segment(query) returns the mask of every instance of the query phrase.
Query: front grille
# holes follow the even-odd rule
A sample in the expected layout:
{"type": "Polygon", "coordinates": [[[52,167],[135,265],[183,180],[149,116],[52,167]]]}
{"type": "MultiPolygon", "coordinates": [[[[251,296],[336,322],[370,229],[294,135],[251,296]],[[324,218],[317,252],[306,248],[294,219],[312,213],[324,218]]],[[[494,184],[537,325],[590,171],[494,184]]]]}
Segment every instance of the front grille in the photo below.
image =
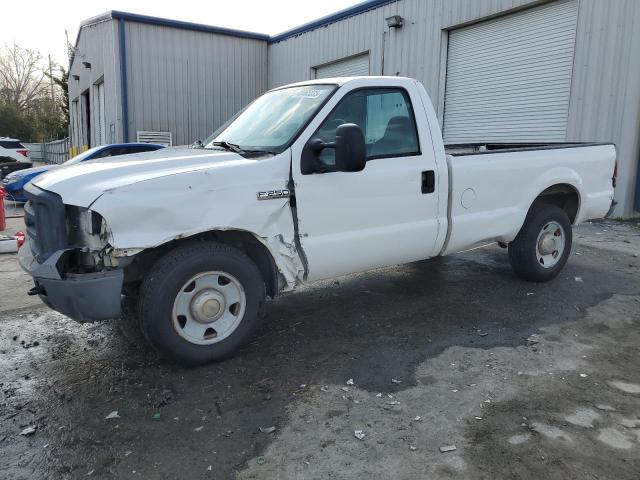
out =
{"type": "Polygon", "coordinates": [[[60,195],[41,189],[29,183],[24,190],[26,196],[28,200],[24,207],[24,219],[26,227],[26,233],[29,238],[32,253],[38,262],[42,263],[50,257],[54,252],[67,247],[67,240],[65,217],[65,208],[60,195]]]}

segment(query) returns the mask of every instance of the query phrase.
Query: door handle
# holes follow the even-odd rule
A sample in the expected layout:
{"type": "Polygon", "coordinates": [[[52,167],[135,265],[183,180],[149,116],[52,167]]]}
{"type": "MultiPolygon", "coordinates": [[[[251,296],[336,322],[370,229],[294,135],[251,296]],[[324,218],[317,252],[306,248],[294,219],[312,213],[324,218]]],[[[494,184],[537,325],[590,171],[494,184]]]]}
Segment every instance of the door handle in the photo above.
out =
{"type": "Polygon", "coordinates": [[[422,177],[422,186],[421,188],[422,194],[434,193],[435,189],[435,173],[433,169],[428,171],[423,171],[421,175],[422,177]]]}

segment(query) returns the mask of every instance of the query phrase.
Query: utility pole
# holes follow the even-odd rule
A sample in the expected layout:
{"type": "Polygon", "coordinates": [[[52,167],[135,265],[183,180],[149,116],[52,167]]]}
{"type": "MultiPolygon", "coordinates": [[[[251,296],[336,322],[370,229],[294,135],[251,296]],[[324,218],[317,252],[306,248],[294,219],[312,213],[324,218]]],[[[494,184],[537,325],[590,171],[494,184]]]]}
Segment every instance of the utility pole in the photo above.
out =
{"type": "Polygon", "coordinates": [[[52,102],[55,102],[54,83],[52,73],[52,65],[51,56],[49,53],[48,57],[49,65],[49,72],[50,86],[51,98],[52,102]]]}

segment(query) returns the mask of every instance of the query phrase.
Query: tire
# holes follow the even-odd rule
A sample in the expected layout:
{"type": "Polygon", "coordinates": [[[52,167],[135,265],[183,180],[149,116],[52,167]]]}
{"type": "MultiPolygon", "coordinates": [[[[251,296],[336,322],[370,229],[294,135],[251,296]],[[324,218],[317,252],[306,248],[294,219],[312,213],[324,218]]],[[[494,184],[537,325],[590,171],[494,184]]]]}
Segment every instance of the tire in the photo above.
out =
{"type": "Polygon", "coordinates": [[[115,325],[127,343],[138,350],[146,354],[153,353],[150,343],[141,328],[138,316],[137,297],[124,296],[122,302],[122,312],[120,318],[115,320],[115,325]]]}
{"type": "Polygon", "coordinates": [[[155,263],[141,285],[138,303],[138,313],[141,329],[160,355],[186,366],[203,365],[229,356],[248,339],[258,324],[265,303],[265,283],[258,268],[252,260],[236,248],[216,242],[195,242],[178,247],[171,251],[155,263]]]}
{"type": "Polygon", "coordinates": [[[564,267],[570,254],[572,243],[572,229],[570,220],[565,211],[554,205],[542,203],[535,203],[528,213],[523,226],[514,240],[508,246],[509,259],[514,272],[524,279],[534,282],[546,282],[556,277],[564,267]]]}

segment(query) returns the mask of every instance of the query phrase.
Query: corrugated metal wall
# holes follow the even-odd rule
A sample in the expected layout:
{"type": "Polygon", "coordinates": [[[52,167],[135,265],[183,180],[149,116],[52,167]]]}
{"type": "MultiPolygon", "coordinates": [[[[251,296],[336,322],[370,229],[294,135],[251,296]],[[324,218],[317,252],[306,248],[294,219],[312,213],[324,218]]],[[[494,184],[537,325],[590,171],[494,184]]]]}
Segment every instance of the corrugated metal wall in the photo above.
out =
{"type": "Polygon", "coordinates": [[[368,53],[361,55],[359,55],[325,65],[314,67],[315,73],[314,78],[325,78],[370,75],[369,55],[368,53]]]}
{"type": "Polygon", "coordinates": [[[203,139],[267,88],[267,45],[266,41],[138,23],[126,21],[126,46],[129,111],[129,140],[135,140],[137,131],[172,131],[174,145],[190,144],[198,139],[203,139]]]}
{"type": "MultiPolygon", "coordinates": [[[[312,78],[312,67],[369,51],[371,75],[382,75],[384,58],[384,74],[414,77],[423,82],[435,105],[441,122],[444,109],[448,30],[466,24],[526,7],[539,5],[546,2],[526,0],[400,0],[393,3],[269,45],[269,87],[312,78]],[[400,15],[406,20],[403,29],[390,31],[386,28],[385,17],[400,15]]],[[[619,157],[619,181],[616,196],[621,205],[616,211],[617,215],[632,216],[633,195],[640,148],[640,63],[637,47],[640,43],[640,0],[577,0],[579,4],[574,65],[566,141],[610,141],[617,144],[619,157]]]]}
{"type": "Polygon", "coordinates": [[[98,124],[97,109],[91,108],[91,132],[85,129],[86,121],[82,94],[88,91],[90,103],[98,104],[98,82],[104,81],[105,97],[106,143],[119,141],[121,133],[119,120],[121,115],[119,71],[119,53],[117,47],[117,22],[112,20],[103,20],[96,24],[83,27],[81,32],[73,62],[70,69],[69,82],[70,116],[70,140],[72,149],[81,149],[90,144],[95,146],[97,133],[95,128],[98,124]],[[92,65],[89,70],[81,63],[88,62],[92,65]],[[73,75],[79,76],[79,80],[74,80],[73,75]]]}
{"type": "Polygon", "coordinates": [[[633,202],[640,151],[640,0],[580,0],[578,23],[567,141],[611,141],[616,144],[619,166],[616,199],[624,208],[616,209],[615,215],[633,216],[633,202]]]}

